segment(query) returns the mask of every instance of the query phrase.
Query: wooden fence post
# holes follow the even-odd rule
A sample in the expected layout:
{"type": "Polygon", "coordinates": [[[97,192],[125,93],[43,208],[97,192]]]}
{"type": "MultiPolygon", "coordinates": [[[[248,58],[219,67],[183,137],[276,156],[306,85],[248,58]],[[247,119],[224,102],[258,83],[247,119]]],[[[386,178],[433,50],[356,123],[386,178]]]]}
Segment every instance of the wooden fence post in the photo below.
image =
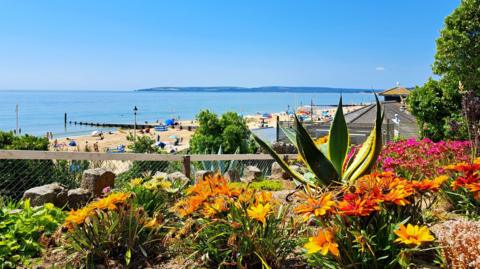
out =
{"type": "Polygon", "coordinates": [[[280,125],[280,118],[277,114],[276,119],[276,142],[279,142],[279,135],[280,127],[279,129],[280,125]]]}
{"type": "Polygon", "coordinates": [[[191,162],[190,157],[189,155],[185,155],[184,157],[183,155],[183,172],[186,177],[190,178],[191,174],[191,162]]]}

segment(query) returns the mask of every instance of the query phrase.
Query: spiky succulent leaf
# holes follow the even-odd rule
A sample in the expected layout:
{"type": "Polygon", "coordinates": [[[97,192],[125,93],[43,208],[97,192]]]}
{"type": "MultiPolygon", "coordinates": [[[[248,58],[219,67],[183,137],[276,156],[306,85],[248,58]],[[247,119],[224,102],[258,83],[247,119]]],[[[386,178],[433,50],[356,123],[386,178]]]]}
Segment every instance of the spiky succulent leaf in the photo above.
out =
{"type": "Polygon", "coordinates": [[[297,140],[298,150],[302,157],[305,161],[310,170],[314,173],[320,182],[327,185],[337,180],[338,180],[338,174],[336,170],[332,164],[324,154],[318,148],[315,143],[306,130],[295,115],[295,128],[297,135],[297,140]]]}
{"type": "Polygon", "coordinates": [[[340,97],[339,103],[333,120],[330,129],[328,143],[328,157],[331,162],[335,168],[340,177],[342,176],[342,169],[347,155],[350,142],[349,132],[343,112],[342,97],[340,97]]]}
{"type": "Polygon", "coordinates": [[[271,147],[270,145],[269,145],[257,136],[256,135],[252,133],[252,135],[254,139],[260,146],[261,147],[269,153],[282,168],[285,171],[295,180],[305,185],[312,185],[304,180],[302,175],[296,172],[292,169],[289,166],[283,159],[283,158],[278,155],[271,147]]]}

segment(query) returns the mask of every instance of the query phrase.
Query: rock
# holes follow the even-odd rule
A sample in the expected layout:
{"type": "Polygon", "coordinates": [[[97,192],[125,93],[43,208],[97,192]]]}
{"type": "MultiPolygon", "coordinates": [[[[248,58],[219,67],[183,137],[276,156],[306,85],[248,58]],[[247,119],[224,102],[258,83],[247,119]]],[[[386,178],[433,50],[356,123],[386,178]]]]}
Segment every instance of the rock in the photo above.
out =
{"type": "Polygon", "coordinates": [[[178,181],[183,183],[184,184],[188,183],[190,180],[187,176],[182,173],[177,171],[177,172],[172,173],[167,175],[167,179],[172,182],[178,182],[178,181]]]}
{"type": "Polygon", "coordinates": [[[200,170],[195,173],[195,182],[198,182],[205,179],[206,177],[213,176],[213,172],[212,171],[204,170],[200,170]]]}
{"type": "Polygon", "coordinates": [[[73,189],[68,191],[67,199],[69,208],[72,209],[76,209],[80,208],[84,206],[88,203],[92,196],[92,194],[89,190],[81,188],[76,188],[78,189],[73,189]]]}
{"type": "Polygon", "coordinates": [[[67,201],[67,189],[62,185],[58,183],[52,183],[45,185],[41,186],[32,188],[26,191],[23,196],[23,199],[30,199],[31,206],[38,206],[42,205],[46,203],[52,203],[58,207],[62,207],[66,205],[67,201]]]}
{"type": "Polygon", "coordinates": [[[240,180],[247,183],[258,180],[262,177],[262,173],[260,169],[258,167],[254,166],[247,166],[245,169],[244,173],[244,177],[240,180]]]}
{"type": "Polygon", "coordinates": [[[271,167],[271,174],[270,178],[273,179],[290,179],[290,175],[286,172],[283,169],[277,162],[274,162],[271,167]]]}
{"type": "Polygon", "coordinates": [[[152,178],[157,179],[161,179],[159,180],[166,179],[167,179],[168,174],[164,172],[157,171],[153,176],[152,178]]]}
{"type": "Polygon", "coordinates": [[[293,144],[291,144],[283,142],[274,142],[272,145],[272,149],[279,154],[295,154],[298,152],[293,144]]]}
{"type": "Polygon", "coordinates": [[[224,177],[228,182],[240,182],[240,175],[238,171],[236,170],[229,170],[225,172],[224,177]]]}
{"type": "Polygon", "coordinates": [[[112,188],[114,187],[115,175],[114,173],[103,168],[96,168],[94,169],[89,169],[84,171],[82,180],[81,184],[81,188],[89,190],[93,195],[97,197],[102,195],[103,189],[107,187],[112,188]]]}

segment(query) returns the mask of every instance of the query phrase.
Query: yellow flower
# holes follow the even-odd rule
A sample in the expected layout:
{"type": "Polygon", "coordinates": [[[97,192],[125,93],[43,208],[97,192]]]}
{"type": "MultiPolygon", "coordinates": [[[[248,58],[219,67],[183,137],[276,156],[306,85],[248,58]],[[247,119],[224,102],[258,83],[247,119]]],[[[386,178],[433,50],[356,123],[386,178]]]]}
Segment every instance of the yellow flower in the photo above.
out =
{"type": "Polygon", "coordinates": [[[308,254],[311,254],[319,252],[324,256],[328,254],[329,252],[335,256],[339,256],[338,244],[335,243],[333,231],[329,230],[322,229],[318,231],[317,236],[309,238],[309,242],[304,245],[304,247],[307,251],[308,254]]]}
{"type": "Polygon", "coordinates": [[[143,182],[143,179],[141,178],[135,178],[131,180],[129,184],[132,187],[140,186],[143,182]]]}
{"type": "Polygon", "coordinates": [[[265,224],[266,220],[266,216],[270,213],[272,208],[271,204],[267,204],[263,205],[264,204],[258,204],[258,205],[250,207],[251,208],[247,209],[248,216],[253,219],[257,220],[265,224]]]}
{"type": "Polygon", "coordinates": [[[413,246],[413,245],[418,246],[425,242],[430,242],[434,240],[434,237],[430,233],[429,229],[425,226],[421,226],[408,224],[406,228],[402,223],[398,229],[393,232],[400,238],[396,238],[395,242],[404,243],[402,244],[413,246]]]}
{"type": "Polygon", "coordinates": [[[159,221],[158,223],[157,218],[154,217],[152,218],[144,224],[144,226],[145,228],[154,229],[158,227],[159,225],[159,221]]]}
{"type": "Polygon", "coordinates": [[[168,181],[160,181],[159,186],[162,189],[167,189],[171,187],[172,185],[172,183],[168,181]]]}

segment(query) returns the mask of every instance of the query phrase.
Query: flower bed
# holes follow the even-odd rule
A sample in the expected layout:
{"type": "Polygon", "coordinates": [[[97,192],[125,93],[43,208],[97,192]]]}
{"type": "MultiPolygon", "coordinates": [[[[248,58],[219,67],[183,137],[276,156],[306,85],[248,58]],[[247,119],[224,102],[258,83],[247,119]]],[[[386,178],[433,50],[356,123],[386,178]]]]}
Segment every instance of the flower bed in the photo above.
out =
{"type": "Polygon", "coordinates": [[[145,267],[162,268],[166,261],[182,261],[196,268],[404,268],[415,266],[433,265],[451,268],[473,268],[480,250],[475,243],[467,244],[452,237],[467,235],[464,240],[472,240],[479,226],[480,208],[480,159],[470,160],[469,142],[458,141],[433,143],[429,140],[410,140],[389,143],[382,151],[377,164],[372,171],[350,182],[337,183],[319,187],[311,184],[291,195],[293,202],[277,199],[278,193],[243,184],[231,184],[218,174],[193,184],[169,181],[165,178],[135,178],[119,189],[115,189],[80,209],[65,213],[49,204],[32,209],[26,201],[21,204],[2,203],[0,258],[4,268],[44,263],[46,253],[55,253],[56,260],[47,264],[62,267],[98,266],[141,268],[145,267]],[[434,212],[440,203],[447,218],[438,217],[434,212]]]}

